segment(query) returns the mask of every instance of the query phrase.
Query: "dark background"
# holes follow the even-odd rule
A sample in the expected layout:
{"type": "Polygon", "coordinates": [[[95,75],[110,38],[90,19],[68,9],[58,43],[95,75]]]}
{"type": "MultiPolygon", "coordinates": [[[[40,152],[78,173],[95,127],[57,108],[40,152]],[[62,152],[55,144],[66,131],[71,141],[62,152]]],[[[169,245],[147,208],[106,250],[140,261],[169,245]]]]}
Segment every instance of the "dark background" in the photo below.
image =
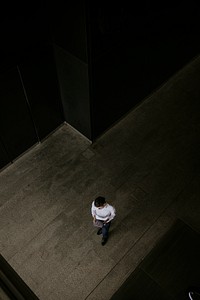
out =
{"type": "Polygon", "coordinates": [[[120,3],[112,0],[98,2],[90,0],[66,1],[44,1],[40,0],[32,2],[9,2],[1,9],[0,30],[1,45],[0,50],[0,168],[15,160],[19,155],[44,138],[65,121],[73,126],[84,135],[93,141],[137,104],[156,89],[187,63],[200,53],[200,44],[200,13],[198,1],[162,1],[159,5],[154,1],[142,1],[131,4],[127,0],[120,3]]]}

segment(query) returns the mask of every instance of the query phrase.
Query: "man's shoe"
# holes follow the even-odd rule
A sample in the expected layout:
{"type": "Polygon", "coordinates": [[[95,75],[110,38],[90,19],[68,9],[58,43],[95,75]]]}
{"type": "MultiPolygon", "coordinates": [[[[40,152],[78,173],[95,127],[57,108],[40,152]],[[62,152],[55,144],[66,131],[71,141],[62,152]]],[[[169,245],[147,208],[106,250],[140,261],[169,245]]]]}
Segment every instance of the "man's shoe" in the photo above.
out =
{"type": "Polygon", "coordinates": [[[98,235],[102,234],[102,228],[101,228],[97,231],[97,235],[98,235]]]}
{"type": "Polygon", "coordinates": [[[101,244],[102,244],[103,247],[106,243],[107,241],[107,238],[102,238],[101,244]]]}

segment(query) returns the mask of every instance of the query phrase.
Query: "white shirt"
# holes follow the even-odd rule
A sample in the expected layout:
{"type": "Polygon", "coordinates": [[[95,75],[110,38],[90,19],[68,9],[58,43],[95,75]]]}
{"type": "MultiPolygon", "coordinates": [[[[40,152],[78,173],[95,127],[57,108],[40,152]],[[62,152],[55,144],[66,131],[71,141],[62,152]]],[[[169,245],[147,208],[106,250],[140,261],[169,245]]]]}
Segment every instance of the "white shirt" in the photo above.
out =
{"type": "Polygon", "coordinates": [[[114,218],[116,214],[116,212],[114,207],[106,203],[106,204],[103,208],[99,208],[94,205],[94,201],[92,202],[91,213],[94,218],[94,215],[96,219],[101,220],[103,221],[108,220],[108,222],[114,219],[114,218]]]}

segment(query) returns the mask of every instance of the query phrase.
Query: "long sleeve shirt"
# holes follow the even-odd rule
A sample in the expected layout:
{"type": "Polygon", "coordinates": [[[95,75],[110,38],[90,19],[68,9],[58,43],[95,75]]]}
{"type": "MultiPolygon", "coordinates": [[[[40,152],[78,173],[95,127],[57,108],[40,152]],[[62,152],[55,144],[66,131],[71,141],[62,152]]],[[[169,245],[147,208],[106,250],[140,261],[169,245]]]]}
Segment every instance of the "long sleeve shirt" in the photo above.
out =
{"type": "Polygon", "coordinates": [[[91,211],[92,216],[96,218],[98,220],[106,221],[109,222],[114,219],[115,215],[116,215],[116,211],[114,207],[108,204],[107,204],[102,208],[95,207],[94,202],[93,200],[92,204],[91,211]]]}

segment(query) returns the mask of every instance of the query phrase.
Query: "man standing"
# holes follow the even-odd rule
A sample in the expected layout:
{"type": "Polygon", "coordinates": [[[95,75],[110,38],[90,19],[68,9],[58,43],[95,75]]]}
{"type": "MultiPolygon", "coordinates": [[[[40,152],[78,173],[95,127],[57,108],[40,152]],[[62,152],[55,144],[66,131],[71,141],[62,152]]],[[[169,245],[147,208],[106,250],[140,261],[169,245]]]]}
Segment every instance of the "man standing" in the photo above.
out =
{"type": "Polygon", "coordinates": [[[99,227],[99,229],[97,233],[98,235],[102,234],[103,235],[101,243],[103,245],[105,245],[108,239],[109,229],[111,224],[111,220],[113,220],[116,214],[115,209],[112,205],[110,205],[106,202],[104,197],[99,196],[92,202],[91,213],[93,217],[93,223],[95,227],[99,227]]]}

